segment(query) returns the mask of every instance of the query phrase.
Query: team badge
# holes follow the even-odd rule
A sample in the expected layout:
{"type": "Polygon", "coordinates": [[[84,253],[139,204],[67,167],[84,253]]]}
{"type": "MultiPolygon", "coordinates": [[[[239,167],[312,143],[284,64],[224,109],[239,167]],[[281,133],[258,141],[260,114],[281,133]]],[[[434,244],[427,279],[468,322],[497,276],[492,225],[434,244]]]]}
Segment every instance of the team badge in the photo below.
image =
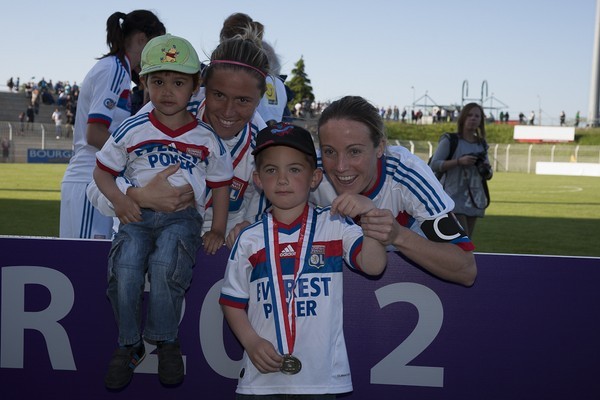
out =
{"type": "Polygon", "coordinates": [[[234,176],[232,182],[230,186],[230,201],[237,201],[244,188],[245,184],[245,182],[234,176]]]}
{"type": "Polygon", "coordinates": [[[106,98],[103,103],[106,108],[110,110],[112,110],[115,106],[116,105],[115,101],[109,98],[106,98]]]}
{"type": "Polygon", "coordinates": [[[308,263],[310,267],[319,269],[325,266],[325,262],[324,260],[325,256],[325,245],[316,245],[311,247],[311,252],[308,263]]]}

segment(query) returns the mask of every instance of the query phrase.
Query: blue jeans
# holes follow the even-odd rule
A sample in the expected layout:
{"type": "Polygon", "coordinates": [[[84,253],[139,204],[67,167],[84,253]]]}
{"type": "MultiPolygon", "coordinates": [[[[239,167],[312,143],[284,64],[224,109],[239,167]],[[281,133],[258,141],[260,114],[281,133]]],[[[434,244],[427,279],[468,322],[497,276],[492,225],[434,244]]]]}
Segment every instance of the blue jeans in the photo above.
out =
{"type": "Polygon", "coordinates": [[[141,338],[142,305],[146,272],[150,283],[144,334],[144,338],[150,341],[172,340],[177,338],[178,328],[184,296],[190,285],[197,252],[201,244],[201,230],[203,219],[195,208],[190,207],[184,210],[172,213],[162,213],[146,209],[142,210],[142,222],[122,225],[113,241],[109,255],[107,294],[111,302],[119,330],[119,345],[129,345],[137,343],[141,338]]]}

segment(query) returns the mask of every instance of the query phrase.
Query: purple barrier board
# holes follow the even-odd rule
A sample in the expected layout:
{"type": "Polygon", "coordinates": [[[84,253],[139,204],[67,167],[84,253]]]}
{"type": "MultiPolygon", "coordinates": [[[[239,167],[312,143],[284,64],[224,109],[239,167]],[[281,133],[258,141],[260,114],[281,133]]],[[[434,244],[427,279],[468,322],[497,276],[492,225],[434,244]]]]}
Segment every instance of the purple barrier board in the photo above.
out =
{"type": "MultiPolygon", "coordinates": [[[[396,253],[390,253],[387,271],[380,277],[370,279],[349,270],[345,274],[344,303],[345,333],[352,371],[354,392],[340,397],[351,399],[562,399],[600,399],[600,258],[592,258],[477,254],[478,277],[474,287],[467,288],[439,280],[406,261],[396,253]]],[[[59,399],[180,398],[233,399],[242,350],[227,326],[217,302],[228,253],[225,249],[214,256],[208,256],[200,250],[192,286],[187,294],[180,324],[180,338],[186,366],[186,377],[183,384],[174,388],[163,387],[156,376],[157,358],[151,346],[147,345],[147,357],[137,370],[130,385],[120,392],[110,392],[104,388],[103,377],[116,342],[117,330],[106,294],[106,265],[110,242],[72,240],[0,237],[0,395],[3,399],[30,398],[59,399]]]]}

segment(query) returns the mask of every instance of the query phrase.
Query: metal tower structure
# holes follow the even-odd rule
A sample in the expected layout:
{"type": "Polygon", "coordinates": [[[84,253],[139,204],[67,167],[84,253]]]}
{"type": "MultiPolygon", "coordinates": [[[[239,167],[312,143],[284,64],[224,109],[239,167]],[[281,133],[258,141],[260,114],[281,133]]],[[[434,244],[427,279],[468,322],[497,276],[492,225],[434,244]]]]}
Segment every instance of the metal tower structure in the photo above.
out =
{"type": "Polygon", "coordinates": [[[598,126],[599,120],[598,121],[600,88],[600,0],[596,0],[596,7],[595,30],[592,63],[592,74],[590,84],[589,108],[588,111],[588,126],[598,126]]]}

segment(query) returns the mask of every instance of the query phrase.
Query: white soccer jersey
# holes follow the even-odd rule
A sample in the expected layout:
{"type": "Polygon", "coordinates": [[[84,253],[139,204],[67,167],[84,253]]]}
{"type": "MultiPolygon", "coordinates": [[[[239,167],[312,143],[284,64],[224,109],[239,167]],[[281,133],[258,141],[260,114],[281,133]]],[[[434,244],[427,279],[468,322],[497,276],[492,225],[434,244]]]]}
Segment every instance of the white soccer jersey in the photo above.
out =
{"type": "Polygon", "coordinates": [[[205,194],[208,187],[218,187],[229,184],[233,175],[229,154],[214,131],[207,125],[195,119],[187,125],[176,130],[171,130],[157,120],[153,112],[136,115],[126,120],[111,136],[97,156],[98,167],[116,176],[122,175],[137,187],[143,187],[157,174],[173,164],[180,164],[180,170],[169,178],[170,183],[176,187],[188,183],[193,187],[196,205],[200,215],[204,216],[205,194]]]}
{"type": "MultiPolygon", "coordinates": [[[[256,133],[267,126],[259,114],[255,113],[251,121],[245,125],[238,135],[228,140],[221,140],[229,152],[232,162],[234,175],[231,181],[229,210],[226,233],[237,224],[245,219],[251,220],[248,212],[250,203],[254,196],[256,189],[252,179],[252,174],[254,170],[254,158],[251,153],[255,146],[256,133]]],[[[94,205],[106,215],[115,215],[111,204],[99,191],[95,185],[91,185],[88,189],[88,195],[94,205]]],[[[192,96],[188,105],[188,110],[200,120],[206,122],[204,117],[205,103],[205,92],[203,87],[192,96]]],[[[212,215],[212,193],[209,189],[206,196],[206,208],[202,233],[203,234],[211,229],[212,215]]],[[[120,178],[116,180],[123,193],[132,185],[120,178]]],[[[137,114],[146,113],[154,108],[152,103],[147,103],[137,114]]],[[[249,213],[254,216],[254,212],[249,213]]]]}
{"type": "Polygon", "coordinates": [[[288,100],[285,85],[281,78],[277,76],[268,75],[266,78],[266,91],[259,104],[257,111],[260,114],[264,121],[270,121],[281,122],[282,120],[284,111],[288,100]]]}
{"type": "Polygon", "coordinates": [[[73,139],[74,153],[64,174],[63,183],[70,182],[89,183],[92,179],[93,172],[96,162],[95,154],[99,149],[88,144],[86,136],[88,123],[100,123],[106,125],[110,133],[114,132],[119,125],[127,118],[131,116],[131,104],[130,97],[131,83],[130,68],[128,64],[123,65],[117,57],[109,56],[99,60],[85,77],[80,87],[80,93],[77,103],[77,110],[74,128],[73,139]]]}
{"type": "MultiPolygon", "coordinates": [[[[254,169],[254,158],[251,154],[255,147],[255,143],[257,132],[267,126],[259,114],[255,112],[253,117],[236,136],[230,139],[222,140],[229,152],[233,165],[233,172],[234,174],[230,188],[229,211],[226,233],[238,223],[244,221],[247,216],[248,205],[253,197],[256,190],[252,177],[254,169]]],[[[192,98],[191,104],[188,107],[192,113],[196,115],[199,120],[207,122],[204,117],[205,106],[204,91],[202,91],[196,99],[192,98]]],[[[203,234],[210,229],[212,218],[212,193],[210,190],[207,194],[206,212],[205,221],[207,221],[203,226],[203,234]]]]}
{"type": "Polygon", "coordinates": [[[129,60],[125,56],[125,65],[115,56],[109,56],[99,60],[87,74],[81,85],[77,105],[73,139],[74,153],[64,174],[61,187],[60,228],[60,238],[89,238],[108,239],[112,236],[113,219],[103,215],[93,207],[86,195],[86,189],[89,183],[93,181],[93,172],[96,162],[95,154],[99,149],[87,143],[87,123],[99,123],[107,126],[109,132],[113,132],[122,122],[131,115],[131,103],[130,99],[131,79],[129,60]]]}
{"type": "Polygon", "coordinates": [[[330,216],[330,208],[315,208],[309,205],[305,210],[307,221],[304,239],[299,238],[304,214],[292,224],[278,226],[278,240],[272,240],[273,219],[271,214],[264,214],[262,219],[243,230],[232,250],[227,266],[220,299],[221,304],[242,309],[247,308],[248,318],[258,334],[272,343],[283,355],[289,351],[287,337],[283,325],[282,300],[276,301],[283,292],[295,316],[296,335],[292,354],[302,362],[302,369],[295,376],[278,373],[263,374],[258,371],[245,353],[237,389],[240,394],[309,394],[344,393],[353,390],[343,331],[343,271],[344,261],[352,268],[358,268],[355,258],[362,246],[362,230],[352,222],[339,216],[330,216]],[[272,268],[274,255],[279,255],[283,279],[281,283],[272,268]],[[296,254],[301,256],[299,272],[294,275],[296,254]]]}

